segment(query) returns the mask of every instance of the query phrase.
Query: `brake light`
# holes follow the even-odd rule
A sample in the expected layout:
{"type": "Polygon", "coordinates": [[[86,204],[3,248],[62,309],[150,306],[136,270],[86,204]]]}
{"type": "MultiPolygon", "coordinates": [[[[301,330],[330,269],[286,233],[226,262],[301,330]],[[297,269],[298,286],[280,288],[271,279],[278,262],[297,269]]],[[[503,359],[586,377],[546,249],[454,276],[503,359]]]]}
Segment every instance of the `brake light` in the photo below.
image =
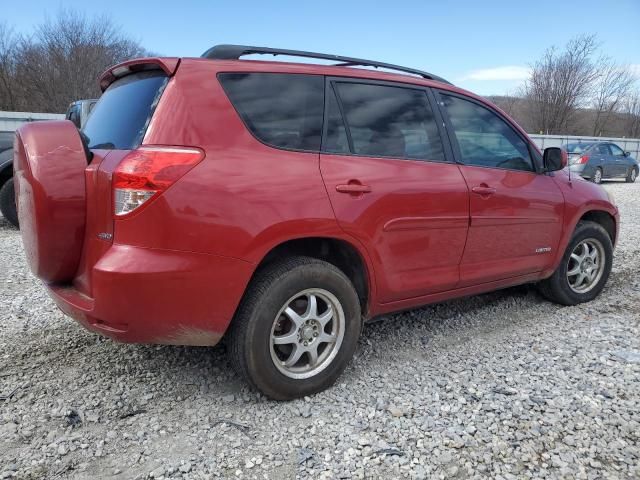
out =
{"type": "Polygon", "coordinates": [[[204,152],[200,149],[188,147],[144,146],[132,151],[122,160],[113,173],[112,184],[114,191],[114,214],[119,217],[132,212],[168,188],[204,158],[204,152]]]}
{"type": "Polygon", "coordinates": [[[582,156],[575,160],[574,164],[585,164],[588,162],[589,158],[589,156],[587,155],[582,155],[582,156]]]}

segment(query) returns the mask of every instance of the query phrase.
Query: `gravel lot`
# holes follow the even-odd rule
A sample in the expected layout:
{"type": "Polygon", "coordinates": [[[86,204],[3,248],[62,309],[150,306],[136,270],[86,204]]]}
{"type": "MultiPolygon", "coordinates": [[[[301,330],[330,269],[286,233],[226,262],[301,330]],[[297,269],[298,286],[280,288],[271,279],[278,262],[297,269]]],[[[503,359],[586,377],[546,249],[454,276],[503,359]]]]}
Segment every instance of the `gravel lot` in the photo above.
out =
{"type": "Polygon", "coordinates": [[[226,361],[224,347],[204,348],[117,344],[88,332],[61,314],[26,267],[18,232],[0,218],[0,478],[385,478],[551,477],[556,478],[640,478],[640,184],[607,183],[622,211],[621,235],[609,284],[600,298],[590,304],[565,308],[544,301],[532,287],[520,287],[407,312],[366,326],[355,360],[333,388],[314,397],[288,403],[272,402],[245,387],[226,361]]]}

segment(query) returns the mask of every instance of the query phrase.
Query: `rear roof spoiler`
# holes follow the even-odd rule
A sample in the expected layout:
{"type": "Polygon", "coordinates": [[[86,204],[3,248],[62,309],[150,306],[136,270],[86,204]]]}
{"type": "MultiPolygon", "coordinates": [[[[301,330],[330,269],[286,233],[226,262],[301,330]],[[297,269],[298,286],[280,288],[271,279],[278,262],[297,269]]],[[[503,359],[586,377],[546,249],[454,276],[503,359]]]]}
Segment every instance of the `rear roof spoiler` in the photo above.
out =
{"type": "Polygon", "coordinates": [[[382,68],[411,74],[419,76],[423,78],[450,84],[447,80],[431,73],[407,67],[375,61],[337,55],[303,51],[239,45],[216,45],[202,54],[202,58],[222,60],[237,60],[242,56],[254,54],[277,55],[327,60],[339,62],[332,66],[368,66],[376,68],[382,68]]]}
{"type": "Polygon", "coordinates": [[[162,70],[169,76],[173,75],[177,69],[180,59],[173,57],[162,58],[156,57],[149,57],[147,58],[139,58],[126,61],[111,67],[100,75],[99,80],[100,89],[103,93],[108,86],[118,78],[122,77],[130,73],[149,70],[162,70]]]}

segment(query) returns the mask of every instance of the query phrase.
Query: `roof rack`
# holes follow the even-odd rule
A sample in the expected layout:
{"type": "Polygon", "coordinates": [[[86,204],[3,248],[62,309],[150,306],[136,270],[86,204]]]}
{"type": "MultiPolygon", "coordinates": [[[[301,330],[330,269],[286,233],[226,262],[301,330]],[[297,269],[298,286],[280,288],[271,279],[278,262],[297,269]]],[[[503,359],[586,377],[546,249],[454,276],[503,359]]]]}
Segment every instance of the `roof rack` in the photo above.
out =
{"type": "Polygon", "coordinates": [[[254,54],[279,55],[329,60],[338,62],[335,66],[368,66],[376,68],[381,68],[398,71],[420,76],[424,78],[450,84],[447,80],[430,73],[410,68],[381,62],[343,56],[303,51],[251,46],[235,45],[216,45],[203,53],[202,58],[225,60],[237,60],[242,56],[254,54]]]}

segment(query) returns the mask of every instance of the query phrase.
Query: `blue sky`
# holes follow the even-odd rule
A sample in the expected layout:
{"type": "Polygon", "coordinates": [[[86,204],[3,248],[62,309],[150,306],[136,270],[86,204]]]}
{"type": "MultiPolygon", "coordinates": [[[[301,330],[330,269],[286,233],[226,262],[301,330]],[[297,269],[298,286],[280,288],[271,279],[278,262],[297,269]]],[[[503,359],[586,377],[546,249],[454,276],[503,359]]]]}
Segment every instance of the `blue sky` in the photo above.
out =
{"type": "MultiPolygon", "coordinates": [[[[516,89],[526,75],[528,67],[551,45],[563,45],[573,36],[583,33],[597,33],[604,53],[622,63],[633,65],[640,79],[640,0],[514,0],[384,1],[338,1],[312,2],[301,0],[286,2],[251,1],[161,0],[112,0],[101,2],[82,0],[28,0],[20,4],[25,8],[3,9],[2,20],[26,34],[47,15],[53,15],[62,7],[70,7],[88,14],[107,14],[129,34],[149,50],[172,56],[197,56],[214,44],[233,43],[318,51],[379,60],[426,70],[444,77],[458,85],[484,95],[505,93],[516,89]]],[[[3,0],[16,6],[15,0],[3,0]]]]}

